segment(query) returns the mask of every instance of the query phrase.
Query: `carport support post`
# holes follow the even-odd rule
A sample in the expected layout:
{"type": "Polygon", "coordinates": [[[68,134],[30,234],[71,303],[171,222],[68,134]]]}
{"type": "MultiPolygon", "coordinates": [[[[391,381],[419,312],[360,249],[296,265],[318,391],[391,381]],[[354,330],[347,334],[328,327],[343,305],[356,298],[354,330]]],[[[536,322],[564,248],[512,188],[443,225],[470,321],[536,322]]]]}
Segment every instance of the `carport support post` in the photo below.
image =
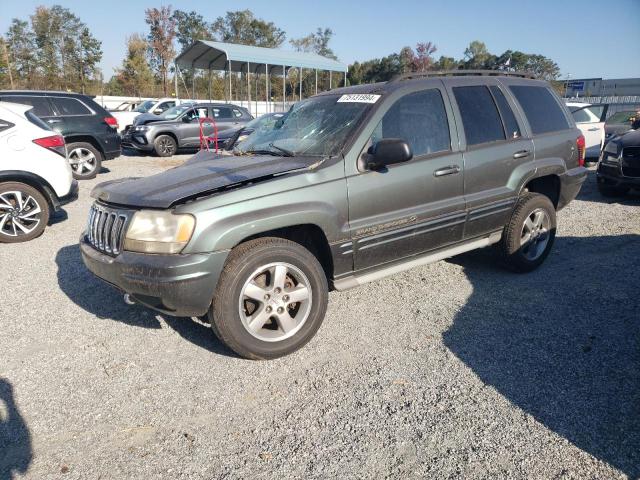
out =
{"type": "Polygon", "coordinates": [[[249,74],[250,65],[248,61],[247,64],[247,73],[246,71],[247,79],[247,106],[249,111],[251,110],[251,106],[250,93],[251,92],[250,85],[250,72],[249,74]]]}
{"type": "Polygon", "coordinates": [[[266,77],[265,82],[266,108],[267,113],[270,113],[270,87],[269,78],[270,80],[269,71],[269,66],[267,63],[265,66],[265,73],[266,77]]]}
{"type": "Polygon", "coordinates": [[[346,87],[347,85],[347,71],[345,71],[344,74],[344,85],[342,86],[346,87]]]}
{"type": "Polygon", "coordinates": [[[231,76],[232,65],[230,59],[228,62],[228,66],[229,88],[229,100],[230,102],[233,101],[232,92],[232,74],[231,76]]]}
{"type": "Polygon", "coordinates": [[[178,63],[174,62],[174,83],[175,97],[177,101],[179,99],[178,90],[178,69],[177,64],[178,63]]]}
{"type": "Polygon", "coordinates": [[[315,92],[316,96],[318,92],[318,71],[319,70],[315,69],[315,92]]]}
{"type": "Polygon", "coordinates": [[[301,102],[302,98],[302,67],[299,67],[299,99],[301,102]]]}
{"type": "Polygon", "coordinates": [[[283,72],[283,76],[282,103],[282,111],[285,112],[286,110],[286,68],[283,64],[282,68],[283,72]]]}
{"type": "Polygon", "coordinates": [[[332,71],[329,70],[329,90],[333,89],[332,88],[332,71]]]}

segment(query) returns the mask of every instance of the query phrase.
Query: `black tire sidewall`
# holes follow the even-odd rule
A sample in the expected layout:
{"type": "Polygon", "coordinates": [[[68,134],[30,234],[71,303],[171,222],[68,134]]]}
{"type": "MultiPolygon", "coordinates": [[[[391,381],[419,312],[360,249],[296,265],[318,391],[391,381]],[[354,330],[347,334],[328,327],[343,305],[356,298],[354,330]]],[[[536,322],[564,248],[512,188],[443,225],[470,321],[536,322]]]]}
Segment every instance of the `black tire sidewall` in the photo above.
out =
{"type": "Polygon", "coordinates": [[[169,135],[166,135],[162,134],[164,135],[159,135],[154,141],[154,150],[156,154],[160,157],[170,157],[176,154],[177,150],[177,143],[174,138],[169,135]],[[173,144],[174,146],[173,151],[171,155],[165,154],[159,150],[159,143],[161,139],[165,139],[165,138],[170,140],[173,144]]]}
{"type": "Polygon", "coordinates": [[[41,221],[37,228],[32,232],[26,235],[22,235],[15,237],[8,236],[0,233],[0,243],[19,243],[31,240],[41,235],[44,231],[50,219],[50,210],[49,205],[44,195],[35,188],[26,184],[18,182],[5,182],[0,184],[0,193],[12,190],[19,190],[33,197],[40,206],[42,210],[42,216],[41,221]]]}
{"type": "Polygon", "coordinates": [[[101,169],[102,163],[102,155],[99,150],[95,148],[92,144],[84,142],[73,142],[67,145],[67,150],[70,155],[73,150],[77,148],[84,148],[92,152],[96,160],[95,164],[95,168],[92,172],[82,175],[73,170],[73,178],[79,180],[84,180],[91,179],[95,178],[101,169]]]}
{"type": "Polygon", "coordinates": [[[281,242],[263,243],[258,242],[254,248],[243,248],[241,254],[242,260],[232,258],[223,271],[213,300],[211,324],[216,335],[234,351],[245,358],[256,359],[268,359],[280,357],[291,353],[303,347],[315,334],[321,325],[325,315],[328,301],[328,290],[326,276],[320,264],[310,252],[300,245],[283,239],[281,242]],[[308,278],[312,293],[312,307],[306,322],[296,334],[282,341],[272,342],[263,341],[251,335],[242,324],[238,308],[240,294],[244,283],[254,271],[264,265],[276,262],[282,262],[292,264],[301,270],[308,278]]]}
{"type": "Polygon", "coordinates": [[[555,209],[549,198],[540,194],[528,193],[518,200],[510,221],[505,227],[501,243],[501,247],[504,259],[508,267],[517,272],[529,272],[539,267],[545,260],[552,248],[555,240],[557,226],[555,209]],[[521,234],[524,223],[526,219],[532,212],[539,208],[544,209],[549,217],[550,223],[549,239],[544,251],[537,259],[533,260],[526,258],[522,252],[520,245],[521,234]]]}

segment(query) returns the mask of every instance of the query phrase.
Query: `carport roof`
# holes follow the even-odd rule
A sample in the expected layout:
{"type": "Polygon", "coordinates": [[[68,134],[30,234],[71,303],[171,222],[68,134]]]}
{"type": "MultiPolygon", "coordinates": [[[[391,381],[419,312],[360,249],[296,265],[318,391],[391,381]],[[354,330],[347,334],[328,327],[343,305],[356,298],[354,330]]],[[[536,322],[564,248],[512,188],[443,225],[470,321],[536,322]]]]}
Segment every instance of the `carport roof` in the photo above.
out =
{"type": "Polygon", "coordinates": [[[246,70],[248,62],[250,66],[250,72],[264,73],[267,65],[270,71],[278,72],[283,66],[287,68],[296,67],[341,72],[345,72],[349,69],[345,64],[314,53],[287,51],[268,48],[202,40],[198,40],[184,50],[175,60],[178,67],[219,70],[228,70],[227,61],[231,61],[231,70],[237,72],[246,70]]]}

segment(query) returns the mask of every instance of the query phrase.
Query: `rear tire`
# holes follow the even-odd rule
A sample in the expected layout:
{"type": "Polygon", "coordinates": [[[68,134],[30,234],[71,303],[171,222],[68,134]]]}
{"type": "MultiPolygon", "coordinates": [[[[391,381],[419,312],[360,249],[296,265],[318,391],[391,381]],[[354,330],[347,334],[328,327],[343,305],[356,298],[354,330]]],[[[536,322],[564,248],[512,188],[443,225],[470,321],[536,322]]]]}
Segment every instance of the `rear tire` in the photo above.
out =
{"type": "Polygon", "coordinates": [[[289,354],[301,348],[315,335],[325,316],[328,300],[327,280],[323,269],[316,257],[301,245],[286,239],[267,237],[246,242],[233,249],[221,274],[209,314],[212,329],[221,341],[242,357],[250,359],[272,359],[289,354]]]}
{"type": "Polygon", "coordinates": [[[506,266],[514,271],[522,273],[533,271],[541,265],[548,255],[554,243],[556,232],[556,210],[548,197],[535,193],[527,193],[519,198],[514,209],[510,222],[505,226],[499,248],[506,266]]]}
{"type": "Polygon", "coordinates": [[[34,239],[42,234],[50,218],[49,206],[44,196],[36,189],[27,184],[16,182],[0,183],[0,243],[17,243],[24,242],[34,239]]]}
{"type": "Polygon", "coordinates": [[[168,135],[159,135],[154,141],[154,150],[157,155],[161,157],[171,157],[176,153],[177,149],[177,144],[174,138],[168,135]]]}
{"type": "Polygon", "coordinates": [[[67,145],[67,151],[73,174],[73,178],[80,180],[94,179],[101,169],[102,160],[102,155],[94,146],[89,143],[83,142],[75,142],[67,145]]]}
{"type": "Polygon", "coordinates": [[[621,197],[625,195],[629,192],[630,188],[626,187],[622,187],[609,185],[601,183],[597,183],[598,190],[601,195],[605,197],[612,198],[621,197]]]}

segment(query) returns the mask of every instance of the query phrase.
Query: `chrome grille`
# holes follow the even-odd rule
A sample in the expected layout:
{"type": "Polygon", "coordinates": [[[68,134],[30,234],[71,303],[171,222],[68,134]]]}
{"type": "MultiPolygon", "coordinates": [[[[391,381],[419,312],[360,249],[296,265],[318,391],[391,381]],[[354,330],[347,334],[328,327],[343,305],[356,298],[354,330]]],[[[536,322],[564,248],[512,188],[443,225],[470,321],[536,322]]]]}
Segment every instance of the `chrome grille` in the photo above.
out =
{"type": "Polygon", "coordinates": [[[94,203],[91,208],[89,214],[86,236],[87,240],[93,247],[102,252],[112,255],[118,255],[121,251],[126,227],[131,214],[126,211],[112,209],[96,203],[94,203]]]}
{"type": "Polygon", "coordinates": [[[622,149],[621,162],[622,175],[629,177],[640,177],[640,147],[626,147],[622,149]]]}

